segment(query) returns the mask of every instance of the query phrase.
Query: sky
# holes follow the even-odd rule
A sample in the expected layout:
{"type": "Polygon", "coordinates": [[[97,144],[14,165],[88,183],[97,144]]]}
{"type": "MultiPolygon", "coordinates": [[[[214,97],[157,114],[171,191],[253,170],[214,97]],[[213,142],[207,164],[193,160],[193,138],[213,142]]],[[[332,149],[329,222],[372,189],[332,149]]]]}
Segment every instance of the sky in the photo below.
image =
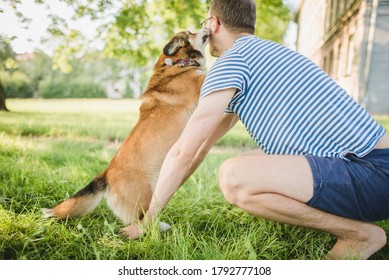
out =
{"type": "Polygon", "coordinates": [[[41,39],[47,36],[47,29],[50,23],[48,16],[50,10],[53,14],[59,15],[67,20],[70,28],[78,29],[88,38],[92,38],[96,31],[98,23],[92,21],[87,19],[83,19],[75,21],[70,20],[74,12],[67,5],[56,0],[47,1],[49,4],[49,11],[46,9],[46,4],[40,5],[34,3],[34,0],[22,0],[22,4],[18,5],[18,9],[23,15],[32,20],[27,29],[22,28],[22,24],[19,23],[14,12],[11,8],[0,1],[0,9],[4,10],[4,13],[0,13],[0,34],[4,34],[10,37],[15,36],[17,37],[12,43],[13,48],[16,53],[32,52],[36,48],[38,48],[51,53],[53,47],[48,44],[42,44],[41,39]]]}
{"type": "Polygon", "coordinates": [[[296,12],[297,10],[301,0],[284,0],[284,4],[285,2],[286,4],[291,6],[296,12]]]}
{"type": "MultiPolygon", "coordinates": [[[[27,17],[32,19],[28,29],[24,29],[17,19],[13,10],[0,1],[0,10],[4,10],[4,13],[0,13],[0,34],[6,35],[10,37],[14,36],[18,37],[12,42],[12,47],[16,53],[32,52],[36,47],[51,54],[56,44],[41,43],[41,39],[48,35],[46,31],[50,23],[48,16],[49,13],[45,7],[46,5],[35,4],[33,0],[22,0],[21,5],[17,5],[20,12],[27,17]]],[[[88,38],[93,38],[95,34],[99,22],[94,22],[88,19],[84,19],[73,21],[71,19],[73,12],[67,5],[56,0],[48,1],[50,11],[55,14],[67,19],[70,28],[76,29],[80,31],[88,38]]],[[[285,38],[287,45],[293,45],[293,41],[295,40],[296,26],[292,24],[289,27],[289,32],[285,38]]],[[[289,5],[296,10],[300,1],[301,0],[283,0],[289,5]]]]}

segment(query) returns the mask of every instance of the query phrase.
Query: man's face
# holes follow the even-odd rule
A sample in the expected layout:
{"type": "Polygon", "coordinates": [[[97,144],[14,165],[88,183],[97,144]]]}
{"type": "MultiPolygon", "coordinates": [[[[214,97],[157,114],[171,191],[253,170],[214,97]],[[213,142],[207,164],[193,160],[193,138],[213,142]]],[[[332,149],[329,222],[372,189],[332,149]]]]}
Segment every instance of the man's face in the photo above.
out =
{"type": "Polygon", "coordinates": [[[217,43],[213,34],[213,29],[214,21],[217,20],[211,13],[210,11],[209,11],[206,18],[207,19],[205,23],[205,28],[207,28],[212,31],[211,32],[209,41],[210,51],[211,56],[216,57],[220,57],[221,53],[217,46],[217,43]]]}

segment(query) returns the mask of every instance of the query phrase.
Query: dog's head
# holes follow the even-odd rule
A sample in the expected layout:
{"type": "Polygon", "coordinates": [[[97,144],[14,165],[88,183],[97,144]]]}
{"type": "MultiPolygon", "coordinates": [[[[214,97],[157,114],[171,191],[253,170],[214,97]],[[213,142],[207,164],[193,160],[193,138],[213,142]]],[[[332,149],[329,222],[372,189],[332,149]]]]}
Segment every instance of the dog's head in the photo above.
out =
{"type": "Polygon", "coordinates": [[[200,66],[205,66],[205,57],[204,53],[205,47],[209,40],[210,32],[208,29],[203,29],[196,33],[191,33],[190,31],[186,31],[180,32],[174,35],[170,42],[164,47],[163,52],[164,55],[167,56],[167,64],[171,63],[171,65],[186,63],[189,61],[189,64],[195,62],[200,66]]]}

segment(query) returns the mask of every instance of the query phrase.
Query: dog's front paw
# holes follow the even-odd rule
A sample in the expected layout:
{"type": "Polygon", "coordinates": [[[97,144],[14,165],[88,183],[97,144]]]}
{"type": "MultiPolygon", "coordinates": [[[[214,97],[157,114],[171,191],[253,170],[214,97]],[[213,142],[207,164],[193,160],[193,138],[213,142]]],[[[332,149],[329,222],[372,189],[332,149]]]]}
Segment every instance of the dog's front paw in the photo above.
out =
{"type": "Polygon", "coordinates": [[[52,209],[44,208],[41,209],[41,210],[43,214],[43,217],[46,218],[54,217],[54,213],[52,209]]]}
{"type": "Polygon", "coordinates": [[[143,226],[139,224],[133,224],[120,230],[120,234],[130,239],[132,239],[134,240],[139,238],[145,234],[145,231],[144,226],[143,226]]]}

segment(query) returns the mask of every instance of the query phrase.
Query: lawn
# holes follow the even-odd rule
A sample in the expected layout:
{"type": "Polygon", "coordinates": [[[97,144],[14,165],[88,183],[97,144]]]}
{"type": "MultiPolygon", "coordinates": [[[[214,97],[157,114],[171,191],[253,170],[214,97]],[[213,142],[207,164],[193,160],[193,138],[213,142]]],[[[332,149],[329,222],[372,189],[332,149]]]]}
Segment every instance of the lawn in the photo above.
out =
{"type": "MultiPolygon", "coordinates": [[[[52,206],[75,193],[106,167],[119,145],[136,122],[140,100],[14,100],[10,99],[7,105],[12,112],[6,113],[0,112],[0,259],[144,259],[226,260],[269,259],[321,259],[335,242],[334,238],[326,233],[277,223],[254,217],[227,203],[218,188],[217,174],[219,165],[223,160],[255,147],[242,125],[237,126],[220,140],[197,171],[176,194],[160,216],[162,220],[172,225],[172,229],[164,234],[154,228],[140,240],[130,241],[118,235],[118,230],[123,227],[103,202],[91,215],[77,219],[62,221],[42,218],[40,209],[52,206]]],[[[389,259],[389,245],[371,257],[375,259],[389,259]]],[[[389,117],[377,117],[378,121],[389,129],[389,117]]],[[[389,221],[377,223],[389,233],[389,221]]]]}

